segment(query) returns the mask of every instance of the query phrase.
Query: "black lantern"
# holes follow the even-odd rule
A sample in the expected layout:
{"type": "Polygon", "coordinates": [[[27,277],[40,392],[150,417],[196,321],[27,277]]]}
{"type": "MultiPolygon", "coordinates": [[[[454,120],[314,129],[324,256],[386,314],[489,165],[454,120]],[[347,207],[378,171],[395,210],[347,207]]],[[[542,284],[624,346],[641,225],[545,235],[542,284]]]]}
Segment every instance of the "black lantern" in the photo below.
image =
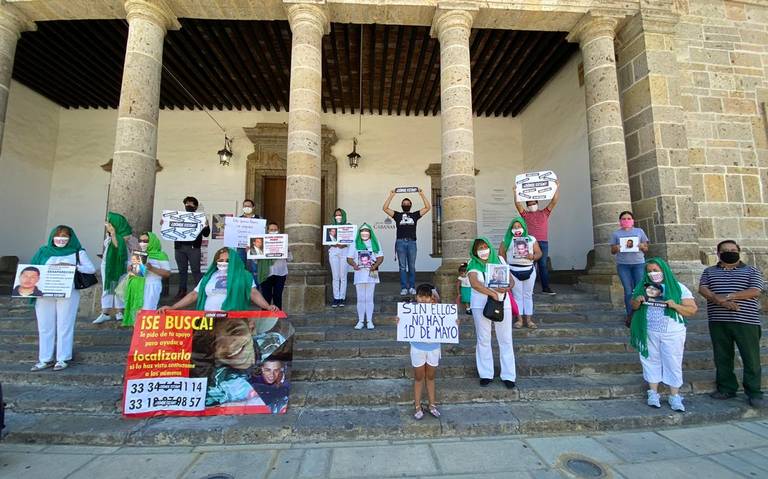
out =
{"type": "Polygon", "coordinates": [[[225,139],[224,148],[218,151],[217,153],[219,160],[221,166],[230,166],[230,161],[233,155],[231,148],[231,140],[225,134],[225,139]]]}
{"type": "Polygon", "coordinates": [[[359,165],[359,161],[361,157],[356,151],[357,142],[357,138],[353,138],[353,149],[351,153],[347,155],[349,162],[349,166],[352,168],[357,168],[359,165]]]}

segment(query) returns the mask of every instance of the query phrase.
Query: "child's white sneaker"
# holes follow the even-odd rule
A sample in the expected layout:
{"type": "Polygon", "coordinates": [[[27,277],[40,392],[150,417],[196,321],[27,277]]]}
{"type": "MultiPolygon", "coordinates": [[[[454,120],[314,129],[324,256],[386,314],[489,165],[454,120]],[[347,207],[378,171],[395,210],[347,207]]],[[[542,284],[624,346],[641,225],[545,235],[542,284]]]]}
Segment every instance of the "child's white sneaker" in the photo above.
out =
{"type": "Polygon", "coordinates": [[[121,312],[117,312],[115,316],[115,320],[121,322],[123,321],[123,314],[121,312]]]}
{"type": "Polygon", "coordinates": [[[372,320],[368,320],[367,325],[367,329],[371,330],[375,328],[374,324],[372,320]]]}
{"type": "Polygon", "coordinates": [[[668,398],[668,402],[672,410],[676,411],[685,412],[685,408],[683,403],[683,399],[681,395],[677,394],[678,395],[670,395],[668,398]]]}
{"type": "Polygon", "coordinates": [[[355,324],[354,329],[358,330],[363,329],[364,325],[365,324],[361,321],[358,321],[356,325],[355,324]]]}
{"type": "Polygon", "coordinates": [[[661,407],[660,402],[660,395],[655,391],[649,389],[647,392],[647,405],[652,407],[659,408],[661,407]]]}
{"type": "Polygon", "coordinates": [[[102,313],[91,323],[94,324],[100,324],[110,320],[111,318],[110,316],[104,313],[102,313]]]}

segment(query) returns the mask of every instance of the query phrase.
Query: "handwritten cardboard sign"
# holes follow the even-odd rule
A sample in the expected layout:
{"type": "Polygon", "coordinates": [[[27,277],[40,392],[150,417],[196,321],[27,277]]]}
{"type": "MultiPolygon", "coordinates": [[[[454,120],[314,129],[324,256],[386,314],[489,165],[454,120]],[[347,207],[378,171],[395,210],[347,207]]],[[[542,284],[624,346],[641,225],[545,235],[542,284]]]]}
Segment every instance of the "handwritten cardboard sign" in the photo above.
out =
{"type": "Polygon", "coordinates": [[[250,245],[248,241],[250,236],[265,234],[266,226],[266,219],[231,217],[225,217],[224,242],[224,246],[235,248],[246,248],[250,245]]]}
{"type": "Polygon", "coordinates": [[[398,311],[397,341],[406,342],[444,343],[459,344],[459,331],[457,323],[457,304],[443,304],[398,302],[398,311]]]}

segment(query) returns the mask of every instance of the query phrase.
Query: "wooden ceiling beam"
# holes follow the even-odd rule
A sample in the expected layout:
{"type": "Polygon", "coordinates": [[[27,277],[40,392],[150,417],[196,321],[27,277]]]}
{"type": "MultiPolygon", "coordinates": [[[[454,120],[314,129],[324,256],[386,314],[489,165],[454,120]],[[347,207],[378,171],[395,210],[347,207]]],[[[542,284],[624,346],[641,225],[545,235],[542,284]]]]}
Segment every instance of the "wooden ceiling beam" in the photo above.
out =
{"type": "Polygon", "coordinates": [[[373,114],[374,108],[373,104],[374,100],[375,79],[376,75],[375,65],[376,61],[376,35],[377,25],[373,24],[369,26],[370,33],[369,52],[369,73],[367,77],[369,93],[368,104],[369,113],[373,114]]]}
{"type": "Polygon", "coordinates": [[[260,111],[262,107],[269,110],[271,106],[278,110],[280,106],[280,100],[279,95],[275,95],[271,79],[263,71],[259,66],[259,61],[255,56],[253,51],[262,50],[255,45],[248,46],[248,42],[243,34],[242,29],[244,26],[244,22],[238,21],[232,21],[226,27],[227,37],[232,44],[247,71],[246,86],[250,88],[256,98],[255,108],[260,111]]]}
{"type": "Polygon", "coordinates": [[[382,59],[380,72],[378,76],[380,85],[379,89],[378,110],[380,116],[383,112],[384,97],[386,86],[386,76],[388,60],[388,41],[390,26],[391,25],[385,24],[383,32],[382,51],[382,59]]]}
{"type": "Polygon", "coordinates": [[[396,110],[398,116],[401,114],[402,104],[405,97],[405,93],[406,87],[410,78],[410,70],[412,57],[414,53],[416,32],[417,32],[417,28],[409,28],[409,32],[408,49],[406,55],[406,61],[401,83],[396,110]]]}
{"type": "Polygon", "coordinates": [[[484,93],[484,97],[478,101],[477,109],[479,113],[482,111],[487,113],[489,106],[492,105],[492,99],[498,95],[502,83],[507,79],[504,75],[505,72],[509,72],[519,57],[521,51],[528,45],[526,41],[530,39],[529,32],[520,32],[510,46],[511,51],[507,50],[499,53],[503,58],[496,66],[492,72],[493,78],[492,83],[487,84],[484,93]]]}
{"type": "Polygon", "coordinates": [[[235,22],[239,33],[238,48],[244,48],[247,54],[252,60],[253,69],[257,72],[261,82],[269,93],[271,100],[276,111],[283,110],[288,112],[288,103],[282,90],[277,82],[288,81],[283,76],[283,71],[270,37],[264,38],[264,31],[260,29],[256,30],[255,25],[244,22],[235,22]],[[272,57],[271,61],[267,59],[266,52],[272,57]],[[262,44],[267,44],[267,49],[262,48],[262,44]],[[240,39],[244,40],[242,45],[240,39]]]}
{"type": "MultiPolygon", "coordinates": [[[[183,52],[181,47],[177,46],[177,40],[174,36],[166,35],[163,61],[165,66],[181,81],[185,83],[185,88],[205,107],[209,109],[213,109],[214,105],[220,110],[225,107],[231,110],[232,105],[225,96],[220,95],[220,90],[216,88],[209,82],[208,77],[200,74],[198,69],[190,68],[193,63],[183,52]]],[[[185,92],[186,96],[190,95],[185,92]]]]}
{"type": "Polygon", "coordinates": [[[292,38],[290,28],[287,21],[272,21],[268,22],[256,22],[256,30],[261,32],[263,37],[267,45],[270,56],[276,60],[270,63],[281,80],[281,90],[283,93],[285,107],[285,111],[288,111],[289,99],[290,77],[290,50],[292,38]],[[271,36],[265,33],[270,31],[273,32],[271,36]]]}
{"type": "Polygon", "coordinates": [[[353,64],[356,67],[357,77],[353,78],[352,72],[351,49],[355,46],[351,41],[350,29],[353,27],[349,24],[343,24],[342,28],[343,34],[344,56],[345,60],[344,64],[348,81],[348,90],[350,93],[350,101],[349,106],[352,114],[354,114],[360,98],[359,83],[360,78],[359,63],[360,35],[355,36],[357,39],[356,50],[358,54],[357,62],[353,64]]]}
{"type": "Polygon", "coordinates": [[[344,115],[347,104],[351,107],[352,103],[350,96],[350,86],[345,86],[343,82],[341,71],[340,58],[337,45],[337,41],[338,37],[341,33],[335,24],[331,24],[331,32],[328,39],[329,39],[331,50],[330,54],[333,62],[340,101],[341,110],[344,115]]]}
{"type": "MultiPolygon", "coordinates": [[[[417,116],[421,110],[427,116],[425,94],[427,85],[432,74],[433,74],[436,60],[439,55],[439,48],[435,46],[436,41],[430,38],[428,32],[424,39],[425,46],[430,49],[430,54],[427,68],[424,71],[423,80],[415,108],[415,113],[417,116]],[[424,107],[419,106],[424,102],[424,107]]],[[[438,77],[439,75],[439,65],[438,67],[438,77]]]]}
{"type": "MultiPolygon", "coordinates": [[[[545,68],[532,83],[529,78],[526,94],[520,95],[515,103],[509,105],[504,111],[504,116],[510,115],[517,116],[524,109],[551,77],[555,75],[577,50],[577,45],[569,43],[563,39],[548,62],[540,64],[545,68]]],[[[525,89],[525,84],[520,88],[525,89]]]]}
{"type": "MultiPolygon", "coordinates": [[[[329,47],[327,38],[323,38],[321,41],[321,54],[322,82],[324,86],[325,95],[320,96],[325,100],[326,105],[323,110],[327,112],[327,106],[329,103],[333,113],[336,114],[336,96],[334,95],[333,86],[331,78],[331,73],[327,61],[328,53],[327,51],[329,47]]],[[[343,98],[341,102],[343,106],[343,98]]]]}
{"type": "MultiPolygon", "coordinates": [[[[401,52],[404,26],[396,26],[397,32],[395,49],[394,53],[393,66],[390,84],[390,90],[388,95],[387,108],[387,114],[391,116],[392,112],[393,102],[396,95],[398,79],[398,74],[401,52]]],[[[405,83],[401,78],[401,83],[405,83]]]]}
{"type": "Polygon", "coordinates": [[[506,31],[501,34],[502,38],[499,43],[498,47],[490,53],[493,59],[486,67],[482,77],[478,78],[478,83],[473,88],[473,103],[476,114],[480,116],[483,112],[480,105],[491,92],[493,82],[498,80],[498,74],[501,70],[502,61],[505,57],[512,44],[516,39],[519,32],[513,31],[506,31]]]}
{"type": "Polygon", "coordinates": [[[408,117],[411,112],[411,108],[414,98],[414,94],[416,90],[419,77],[422,71],[426,52],[426,41],[427,43],[429,33],[425,28],[417,27],[413,30],[417,31],[417,36],[421,36],[418,60],[417,59],[416,67],[414,71],[414,76],[411,82],[411,85],[405,112],[408,117]],[[420,31],[422,35],[418,35],[420,31]]]}

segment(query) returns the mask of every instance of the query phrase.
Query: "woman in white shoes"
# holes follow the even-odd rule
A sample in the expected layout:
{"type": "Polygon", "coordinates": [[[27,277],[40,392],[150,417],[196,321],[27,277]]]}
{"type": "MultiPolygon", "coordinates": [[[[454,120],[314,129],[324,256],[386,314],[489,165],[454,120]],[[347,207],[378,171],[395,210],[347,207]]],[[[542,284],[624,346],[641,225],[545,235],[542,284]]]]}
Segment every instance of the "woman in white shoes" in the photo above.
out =
{"type": "MultiPolygon", "coordinates": [[[[80,297],[79,291],[73,287],[69,298],[37,298],[35,306],[39,337],[39,348],[38,363],[32,367],[30,371],[39,371],[52,367],[56,371],[67,368],[72,356],[74,330],[80,297]]],[[[31,264],[44,265],[66,265],[75,266],[80,273],[94,274],[96,270],[71,227],[60,225],[52,230],[47,243],[39,248],[31,260],[31,264]]]]}
{"type": "Polygon", "coordinates": [[[132,238],[132,230],[125,216],[109,211],[105,225],[107,233],[104,243],[104,252],[101,265],[102,286],[103,288],[101,300],[102,312],[92,323],[99,324],[111,320],[123,321],[124,302],[115,294],[115,290],[129,263],[129,243],[132,238]]]}
{"type": "MultiPolygon", "coordinates": [[[[338,244],[329,246],[328,253],[332,276],[333,302],[331,306],[334,308],[339,307],[344,307],[346,302],[348,267],[347,258],[349,246],[344,244],[338,244]]],[[[347,215],[344,209],[338,208],[334,211],[334,216],[331,223],[333,225],[347,225],[347,215]]]]}
{"type": "Polygon", "coordinates": [[[354,329],[362,329],[367,316],[367,329],[374,329],[373,316],[375,287],[379,280],[378,269],[384,258],[378,241],[370,225],[364,223],[358,230],[355,244],[348,248],[347,262],[354,268],[354,283],[356,288],[358,321],[354,329]]]}
{"type": "Polygon", "coordinates": [[[682,364],[686,332],[686,322],[684,318],[697,313],[697,306],[690,290],[676,279],[666,262],[659,258],[653,258],[646,261],[644,277],[632,293],[631,306],[634,312],[632,316],[630,328],[630,344],[639,352],[643,370],[643,376],[648,385],[647,404],[652,407],[660,408],[659,383],[665,383],[670,389],[669,404],[672,410],[684,412],[685,408],[679,390],[683,383],[682,364]]]}

